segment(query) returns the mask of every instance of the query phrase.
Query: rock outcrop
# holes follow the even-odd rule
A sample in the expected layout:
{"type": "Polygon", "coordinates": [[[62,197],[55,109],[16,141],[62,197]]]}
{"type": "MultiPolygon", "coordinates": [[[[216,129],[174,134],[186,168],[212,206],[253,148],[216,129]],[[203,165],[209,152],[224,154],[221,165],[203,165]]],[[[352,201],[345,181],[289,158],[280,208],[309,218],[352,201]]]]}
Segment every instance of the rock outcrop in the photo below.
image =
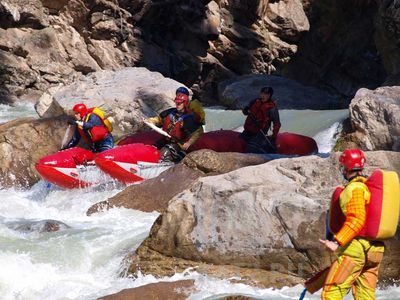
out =
{"type": "Polygon", "coordinates": [[[42,157],[58,151],[65,132],[66,124],[66,118],[57,118],[37,119],[29,118],[27,119],[20,119],[0,125],[0,184],[2,187],[19,186],[26,187],[31,185],[39,180],[39,176],[34,167],[36,162],[42,157]]]}
{"type": "Polygon", "coordinates": [[[392,87],[382,87],[375,90],[361,89],[356,94],[349,107],[350,115],[349,123],[345,129],[343,135],[338,141],[336,149],[341,150],[351,147],[359,147],[366,150],[385,150],[400,151],[400,99],[399,97],[400,89],[397,85],[392,87]]]}
{"type": "MultiPolygon", "coordinates": [[[[328,159],[315,156],[276,160],[261,165],[248,167],[221,175],[201,178],[191,188],[176,196],[170,201],[167,209],[157,220],[153,226],[150,235],[137,250],[137,255],[133,258],[132,271],[138,266],[144,274],[151,270],[149,259],[155,253],[168,261],[171,257],[178,260],[202,262],[218,265],[233,265],[238,267],[260,269],[307,277],[330,263],[330,255],[319,246],[318,238],[324,237],[325,212],[329,205],[329,200],[334,187],[342,182],[341,176],[338,170],[338,154],[332,154],[328,159]]],[[[367,153],[368,166],[366,170],[367,174],[376,168],[400,171],[400,153],[394,152],[377,151],[367,153]]],[[[399,269],[392,267],[399,264],[400,237],[387,242],[389,252],[383,261],[381,277],[400,279],[399,269]]],[[[162,264],[163,258],[158,257],[157,266],[162,264]]]]}
{"type": "Polygon", "coordinates": [[[167,208],[169,200],[176,195],[189,188],[199,177],[226,173],[246,166],[260,164],[264,163],[268,160],[260,156],[237,153],[219,153],[209,150],[200,150],[188,154],[181,163],[167,170],[156,177],[145,181],[137,185],[132,185],[128,187],[121,192],[109,199],[98,203],[89,208],[87,214],[89,215],[102,210],[114,207],[122,207],[139,210],[147,212],[155,211],[162,212],[167,208]]]}
{"type": "Polygon", "coordinates": [[[358,89],[365,87],[370,89],[374,89],[382,85],[394,72],[393,68],[399,65],[399,33],[395,31],[393,25],[398,23],[398,18],[395,14],[395,0],[382,1],[350,1],[339,0],[335,1],[325,0],[319,1],[303,1],[306,13],[310,23],[310,29],[303,37],[298,45],[298,50],[289,63],[282,66],[281,74],[307,85],[322,87],[347,103],[353,98],[358,89]]]}

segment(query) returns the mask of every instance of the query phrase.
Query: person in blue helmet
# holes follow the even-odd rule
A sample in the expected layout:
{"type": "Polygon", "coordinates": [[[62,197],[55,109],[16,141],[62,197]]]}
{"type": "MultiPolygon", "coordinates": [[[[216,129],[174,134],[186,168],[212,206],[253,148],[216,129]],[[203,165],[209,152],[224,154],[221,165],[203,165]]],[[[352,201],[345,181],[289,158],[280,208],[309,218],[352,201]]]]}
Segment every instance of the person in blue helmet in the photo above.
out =
{"type": "MultiPolygon", "coordinates": [[[[188,108],[187,106],[188,111],[190,111],[194,113],[196,121],[201,125],[205,125],[205,112],[203,107],[200,101],[196,99],[191,99],[188,104],[188,108]]],[[[190,97],[190,93],[188,89],[187,88],[182,86],[183,87],[179,87],[176,91],[176,97],[180,94],[187,95],[185,96],[190,97]]]]}

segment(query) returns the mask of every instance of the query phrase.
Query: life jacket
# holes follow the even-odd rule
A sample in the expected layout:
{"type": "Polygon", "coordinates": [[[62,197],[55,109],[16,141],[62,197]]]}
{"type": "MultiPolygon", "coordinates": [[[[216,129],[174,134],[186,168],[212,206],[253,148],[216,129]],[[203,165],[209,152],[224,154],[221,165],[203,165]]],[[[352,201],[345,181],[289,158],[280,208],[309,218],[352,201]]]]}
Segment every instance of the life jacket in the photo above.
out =
{"type": "Polygon", "coordinates": [[[84,131],[82,127],[78,125],[78,129],[81,135],[87,142],[90,137],[90,141],[94,142],[98,142],[104,139],[113,129],[111,122],[105,117],[105,113],[99,108],[96,107],[88,109],[88,112],[83,119],[84,122],[88,122],[92,113],[99,117],[103,125],[99,126],[95,126],[90,129],[91,130],[84,131]],[[89,135],[89,138],[88,137],[87,135],[89,135]]]}
{"type": "Polygon", "coordinates": [[[271,120],[267,112],[271,109],[277,106],[275,101],[270,101],[264,102],[260,99],[257,99],[249,108],[249,116],[245,119],[244,129],[251,133],[258,133],[260,130],[265,128],[271,120]]]}
{"type": "Polygon", "coordinates": [[[195,99],[190,101],[189,102],[188,109],[194,113],[195,119],[199,124],[204,125],[205,125],[205,112],[202,105],[199,100],[195,99]]]}
{"type": "Polygon", "coordinates": [[[184,115],[178,116],[176,114],[176,110],[172,110],[165,118],[163,124],[163,130],[167,132],[171,137],[175,139],[179,142],[183,142],[187,140],[189,137],[182,129],[184,122],[185,119],[190,117],[194,117],[192,112],[190,111],[186,111],[184,115]]]}
{"type": "MultiPolygon", "coordinates": [[[[371,194],[370,201],[366,205],[366,221],[365,225],[358,236],[371,240],[383,240],[391,238],[395,236],[399,219],[400,203],[400,189],[399,178],[396,172],[390,171],[375,170],[365,182],[365,184],[371,194]]],[[[329,213],[329,230],[335,234],[339,232],[345,222],[346,218],[340,205],[340,199],[345,195],[345,187],[339,187],[333,192],[329,213]]]]}

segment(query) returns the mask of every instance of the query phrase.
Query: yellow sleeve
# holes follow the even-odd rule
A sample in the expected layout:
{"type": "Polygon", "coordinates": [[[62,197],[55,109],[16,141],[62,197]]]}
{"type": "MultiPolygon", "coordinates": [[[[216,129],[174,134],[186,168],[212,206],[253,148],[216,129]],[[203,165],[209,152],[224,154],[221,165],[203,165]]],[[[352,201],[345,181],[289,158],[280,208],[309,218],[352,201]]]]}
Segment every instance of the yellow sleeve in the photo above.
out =
{"type": "Polygon", "coordinates": [[[203,107],[199,100],[195,99],[189,102],[189,110],[191,110],[195,115],[196,121],[204,125],[205,123],[205,112],[203,107]]]}
{"type": "Polygon", "coordinates": [[[364,190],[360,188],[355,188],[352,192],[352,197],[346,206],[346,218],[345,222],[342,227],[339,231],[335,236],[336,241],[342,246],[346,245],[348,243],[360,233],[364,226],[366,221],[366,206],[367,200],[364,196],[364,190]]]}

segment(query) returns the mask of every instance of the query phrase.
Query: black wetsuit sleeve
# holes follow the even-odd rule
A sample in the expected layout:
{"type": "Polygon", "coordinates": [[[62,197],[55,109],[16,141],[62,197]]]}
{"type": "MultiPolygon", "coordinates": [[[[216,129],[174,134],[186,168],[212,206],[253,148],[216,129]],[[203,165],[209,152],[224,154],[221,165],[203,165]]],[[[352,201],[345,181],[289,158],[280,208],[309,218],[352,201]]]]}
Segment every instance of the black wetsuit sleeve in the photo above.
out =
{"type": "Polygon", "coordinates": [[[76,146],[79,142],[81,137],[79,132],[77,128],[77,126],[74,131],[74,133],[71,139],[68,143],[63,149],[68,149],[76,146]]]}

